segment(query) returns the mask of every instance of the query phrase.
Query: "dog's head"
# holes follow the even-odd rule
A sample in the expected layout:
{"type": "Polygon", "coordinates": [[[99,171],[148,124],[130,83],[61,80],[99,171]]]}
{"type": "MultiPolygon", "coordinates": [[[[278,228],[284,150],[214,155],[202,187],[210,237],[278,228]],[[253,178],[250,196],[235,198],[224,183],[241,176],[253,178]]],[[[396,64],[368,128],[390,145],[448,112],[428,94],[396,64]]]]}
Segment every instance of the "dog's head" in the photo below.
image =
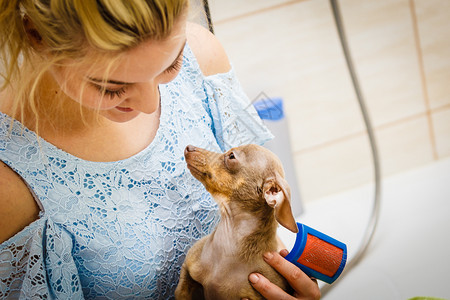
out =
{"type": "Polygon", "coordinates": [[[281,162],[272,152],[261,146],[250,144],[230,149],[225,153],[216,153],[189,145],[185,150],[186,163],[192,175],[202,183],[215,199],[226,199],[223,201],[239,201],[245,209],[256,212],[264,206],[275,209],[275,217],[281,225],[294,232],[299,232],[290,205],[290,188],[284,177],[284,171],[281,162]]]}

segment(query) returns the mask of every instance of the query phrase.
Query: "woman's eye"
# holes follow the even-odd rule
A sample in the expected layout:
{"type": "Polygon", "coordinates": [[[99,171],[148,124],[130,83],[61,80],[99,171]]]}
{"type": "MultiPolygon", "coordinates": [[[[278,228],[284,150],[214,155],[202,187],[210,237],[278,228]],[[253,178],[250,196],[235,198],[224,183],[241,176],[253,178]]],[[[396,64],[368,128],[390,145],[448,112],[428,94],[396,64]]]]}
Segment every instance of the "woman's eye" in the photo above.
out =
{"type": "Polygon", "coordinates": [[[165,70],[165,73],[176,73],[181,70],[182,64],[182,56],[181,56],[170,66],[165,70]]]}
{"type": "Polygon", "coordinates": [[[125,93],[126,92],[126,88],[125,87],[119,88],[121,89],[113,90],[107,89],[101,86],[97,85],[94,84],[94,86],[98,91],[101,95],[103,95],[107,96],[112,99],[113,98],[118,97],[118,98],[122,97],[125,93]]]}

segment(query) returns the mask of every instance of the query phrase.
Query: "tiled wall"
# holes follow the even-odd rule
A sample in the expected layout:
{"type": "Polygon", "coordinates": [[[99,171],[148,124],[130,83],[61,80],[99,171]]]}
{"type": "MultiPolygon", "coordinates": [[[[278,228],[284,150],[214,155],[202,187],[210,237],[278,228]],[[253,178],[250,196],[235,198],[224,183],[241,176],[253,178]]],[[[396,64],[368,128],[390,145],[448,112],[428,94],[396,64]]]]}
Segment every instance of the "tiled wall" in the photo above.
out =
{"type": "MultiPolygon", "coordinates": [[[[328,0],[245,0],[209,0],[216,35],[224,46],[245,90],[251,99],[263,92],[272,97],[284,98],[294,157],[302,198],[306,202],[373,181],[373,169],[368,140],[358,104],[345,63],[328,0]]],[[[450,0],[339,0],[350,48],[376,135],[380,153],[383,177],[450,156],[450,0]]]]}

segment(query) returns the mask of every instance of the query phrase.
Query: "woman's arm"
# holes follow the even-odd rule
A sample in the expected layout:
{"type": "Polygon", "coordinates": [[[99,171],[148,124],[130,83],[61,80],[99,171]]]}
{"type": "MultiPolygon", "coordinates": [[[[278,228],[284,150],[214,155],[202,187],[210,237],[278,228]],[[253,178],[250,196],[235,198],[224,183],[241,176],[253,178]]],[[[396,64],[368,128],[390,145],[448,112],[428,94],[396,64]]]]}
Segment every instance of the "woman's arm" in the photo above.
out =
{"type": "Polygon", "coordinates": [[[0,243],[2,243],[19,232],[28,225],[37,219],[40,210],[29,189],[20,176],[7,166],[7,165],[0,161],[0,243]]]}
{"type": "Polygon", "coordinates": [[[187,22],[187,41],[195,56],[196,57],[201,70],[204,76],[208,76],[220,73],[227,73],[231,68],[229,60],[223,47],[214,35],[202,26],[197,24],[187,22]]]}

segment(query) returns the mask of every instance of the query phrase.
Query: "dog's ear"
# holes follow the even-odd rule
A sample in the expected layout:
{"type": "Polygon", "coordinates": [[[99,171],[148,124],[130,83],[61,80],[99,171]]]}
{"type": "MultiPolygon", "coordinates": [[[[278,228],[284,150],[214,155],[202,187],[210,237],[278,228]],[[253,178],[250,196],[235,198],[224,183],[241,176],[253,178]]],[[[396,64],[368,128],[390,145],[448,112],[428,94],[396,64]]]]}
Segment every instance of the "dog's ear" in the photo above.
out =
{"type": "Polygon", "coordinates": [[[271,177],[267,179],[264,183],[263,188],[263,194],[266,201],[269,206],[275,209],[275,216],[278,223],[296,234],[298,232],[298,228],[293,215],[290,204],[290,188],[286,180],[277,174],[275,177],[271,177]]]}

